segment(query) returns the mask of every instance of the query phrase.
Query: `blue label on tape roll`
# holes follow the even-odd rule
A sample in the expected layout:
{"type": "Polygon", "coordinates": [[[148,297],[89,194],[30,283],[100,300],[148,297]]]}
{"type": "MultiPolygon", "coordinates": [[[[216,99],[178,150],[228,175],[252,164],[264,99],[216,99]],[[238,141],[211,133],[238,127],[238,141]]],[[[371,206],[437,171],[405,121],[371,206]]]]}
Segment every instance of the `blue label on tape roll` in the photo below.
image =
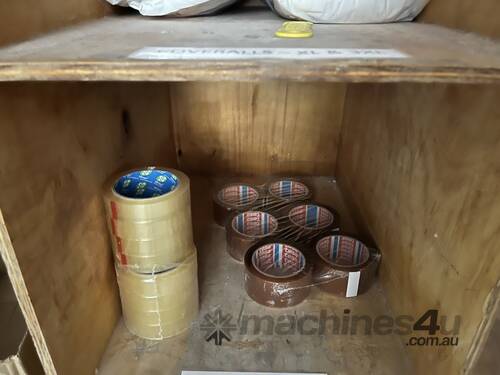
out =
{"type": "Polygon", "coordinates": [[[133,172],[123,176],[118,179],[114,186],[114,190],[118,194],[128,198],[141,199],[151,198],[163,195],[171,192],[178,186],[179,182],[178,178],[172,173],[164,170],[152,168],[148,168],[143,170],[133,172]]]}

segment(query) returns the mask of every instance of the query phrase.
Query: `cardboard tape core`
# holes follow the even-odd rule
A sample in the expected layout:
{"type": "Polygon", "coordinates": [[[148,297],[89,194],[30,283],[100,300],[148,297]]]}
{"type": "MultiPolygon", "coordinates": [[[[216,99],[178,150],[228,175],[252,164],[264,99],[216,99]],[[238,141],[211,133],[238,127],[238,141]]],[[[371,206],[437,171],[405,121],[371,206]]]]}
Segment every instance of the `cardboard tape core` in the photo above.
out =
{"type": "Polygon", "coordinates": [[[305,269],[305,257],[299,250],[292,246],[286,244],[276,243],[271,243],[262,246],[255,250],[252,256],[252,264],[257,271],[266,276],[276,278],[288,278],[297,275],[305,269]]]}
{"type": "Polygon", "coordinates": [[[305,204],[296,207],[292,209],[289,213],[289,218],[292,223],[297,226],[307,229],[323,229],[327,227],[333,223],[334,217],[332,213],[327,209],[323,207],[311,204],[305,204]]]}
{"type": "Polygon", "coordinates": [[[233,185],[226,187],[219,191],[218,195],[219,201],[228,206],[240,207],[249,205],[254,203],[258,198],[258,194],[257,190],[250,186],[246,185],[233,185]]]}
{"type": "Polygon", "coordinates": [[[340,235],[334,235],[332,236],[324,237],[316,244],[316,250],[318,254],[324,261],[333,266],[348,267],[358,267],[368,262],[370,255],[369,249],[360,241],[348,236],[340,235]]]}
{"type": "Polygon", "coordinates": [[[276,218],[268,213],[256,211],[247,211],[234,217],[232,221],[232,226],[235,231],[240,234],[251,237],[263,237],[268,236],[275,232],[279,226],[276,218]]]}
{"type": "Polygon", "coordinates": [[[300,182],[291,180],[283,180],[272,183],[269,187],[269,193],[273,196],[280,199],[289,200],[303,199],[309,195],[309,188],[304,184],[300,182]]]}

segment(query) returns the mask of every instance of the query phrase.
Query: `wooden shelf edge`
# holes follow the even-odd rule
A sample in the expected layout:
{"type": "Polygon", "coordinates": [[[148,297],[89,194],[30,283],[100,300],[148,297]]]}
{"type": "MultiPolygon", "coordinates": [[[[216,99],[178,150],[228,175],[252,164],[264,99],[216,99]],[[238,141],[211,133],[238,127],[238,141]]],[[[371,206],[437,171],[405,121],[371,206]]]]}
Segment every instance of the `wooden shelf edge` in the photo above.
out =
{"type": "Polygon", "coordinates": [[[348,62],[297,64],[269,62],[249,62],[241,61],[221,62],[217,61],[188,63],[184,61],[170,62],[126,62],[81,61],[77,62],[0,62],[0,82],[31,81],[157,81],[255,81],[280,79],[294,81],[355,82],[405,82],[491,84],[500,83],[500,68],[430,67],[426,68],[420,67],[411,68],[392,65],[359,65],[348,62]]]}

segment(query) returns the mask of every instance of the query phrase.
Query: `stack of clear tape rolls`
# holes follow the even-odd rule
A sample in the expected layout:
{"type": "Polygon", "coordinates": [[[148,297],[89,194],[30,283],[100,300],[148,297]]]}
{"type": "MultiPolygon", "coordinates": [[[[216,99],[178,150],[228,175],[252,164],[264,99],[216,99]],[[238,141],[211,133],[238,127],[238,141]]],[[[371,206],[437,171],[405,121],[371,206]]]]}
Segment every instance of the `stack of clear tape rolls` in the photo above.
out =
{"type": "Polygon", "coordinates": [[[158,167],[149,167],[116,174],[110,178],[105,187],[104,200],[123,312],[125,324],[132,333],[143,338],[160,340],[179,334],[188,329],[198,313],[197,254],[193,239],[190,198],[190,185],[188,177],[183,173],[173,169],[158,167]]]}
{"type": "Polygon", "coordinates": [[[214,218],[217,224],[224,226],[226,232],[227,252],[235,260],[244,264],[245,270],[245,288],[249,296],[260,304],[271,307],[289,307],[297,305],[306,299],[312,287],[318,287],[321,291],[334,295],[348,298],[357,296],[367,291],[374,281],[381,259],[381,254],[377,249],[368,247],[356,238],[341,232],[339,216],[333,208],[314,202],[312,191],[308,186],[299,180],[287,178],[273,181],[263,185],[237,184],[225,185],[214,194],[214,218]]]}

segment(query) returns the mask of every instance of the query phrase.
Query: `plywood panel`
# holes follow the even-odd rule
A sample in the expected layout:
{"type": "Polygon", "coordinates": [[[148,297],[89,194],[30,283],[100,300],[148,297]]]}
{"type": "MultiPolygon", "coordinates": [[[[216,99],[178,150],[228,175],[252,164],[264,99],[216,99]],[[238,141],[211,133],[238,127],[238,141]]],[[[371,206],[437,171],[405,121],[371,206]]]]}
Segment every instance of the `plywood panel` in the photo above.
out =
{"type": "Polygon", "coordinates": [[[491,322],[492,326],[484,346],[484,350],[480,354],[470,373],[472,375],[482,375],[495,374],[498,370],[499,363],[498,353],[500,353],[500,309],[497,308],[497,311],[491,322]]]}
{"type": "Polygon", "coordinates": [[[476,32],[488,37],[500,38],[500,22],[498,22],[498,16],[500,13],[500,2],[497,0],[482,0],[478,1],[464,0],[432,0],[426,8],[419,18],[419,22],[428,22],[443,25],[449,27],[456,28],[472,32],[476,32]]]}
{"type": "Polygon", "coordinates": [[[417,317],[429,309],[438,309],[440,314],[449,316],[448,329],[455,315],[462,315],[462,324],[457,347],[408,347],[412,354],[417,373],[426,374],[431,367],[433,373],[457,374],[468,366],[467,357],[470,348],[477,343],[476,333],[483,319],[488,319],[491,312],[489,295],[495,296],[500,267],[500,254],[498,250],[500,235],[500,129],[499,87],[440,85],[393,84],[387,85],[351,85],[348,90],[338,163],[338,177],[343,191],[351,195],[372,235],[383,252],[382,279],[395,313],[417,317]]]}
{"type": "Polygon", "coordinates": [[[258,84],[250,83],[184,83],[171,85],[173,119],[176,135],[180,166],[193,173],[221,175],[228,174],[303,174],[308,175],[331,174],[335,165],[335,158],[341,121],[344,93],[344,85],[337,85],[272,81],[258,84]]]}
{"type": "Polygon", "coordinates": [[[0,248],[29,328],[47,374],[93,374],[120,314],[119,304],[101,199],[102,184],[110,174],[121,167],[136,164],[159,162],[176,166],[174,147],[169,125],[168,89],[162,85],[65,84],[25,84],[0,86],[0,185],[2,189],[0,205],[6,225],[0,221],[0,248]]]}
{"type": "Polygon", "coordinates": [[[400,81],[435,82],[500,82],[500,44],[472,35],[438,26],[413,23],[403,23],[368,25],[314,25],[314,38],[283,39],[275,37],[275,32],[282,24],[284,20],[268,10],[251,7],[210,17],[196,17],[184,19],[141,17],[137,15],[112,16],[63,30],[23,43],[0,49],[0,80],[91,80],[156,81],[251,81],[277,79],[305,81],[393,82],[400,81]],[[133,59],[128,56],[145,47],[175,47],[183,49],[204,48],[219,49],[214,57],[203,53],[194,59],[185,59],[175,54],[166,60],[162,56],[133,59]],[[266,55],[259,58],[242,54],[236,48],[259,48],[268,53],[269,49],[294,48],[300,50],[300,56],[281,58],[266,55]],[[340,57],[337,51],[318,59],[317,52],[303,49],[325,49],[362,49],[356,53],[340,57]],[[366,55],[366,49],[395,49],[407,55],[404,59],[378,54],[366,55]],[[227,53],[220,57],[220,48],[232,49],[229,58],[227,53]]]}
{"type": "Polygon", "coordinates": [[[16,1],[4,1],[0,2],[0,45],[4,45],[20,41],[42,33],[46,33],[55,29],[87,20],[101,17],[110,12],[110,8],[105,0],[20,0],[16,1]]]}

